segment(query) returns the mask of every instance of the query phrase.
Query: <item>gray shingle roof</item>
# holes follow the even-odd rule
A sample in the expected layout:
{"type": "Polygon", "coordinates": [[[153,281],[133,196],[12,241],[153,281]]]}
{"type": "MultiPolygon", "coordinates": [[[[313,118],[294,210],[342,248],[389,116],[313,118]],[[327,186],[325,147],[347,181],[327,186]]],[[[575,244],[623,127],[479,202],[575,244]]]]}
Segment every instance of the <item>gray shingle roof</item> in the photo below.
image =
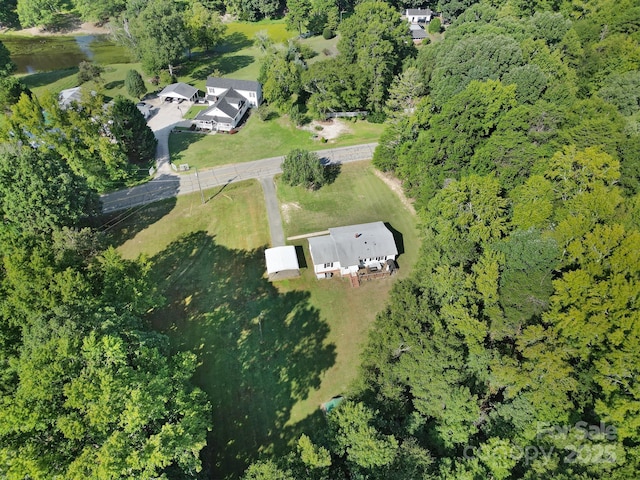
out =
{"type": "Polygon", "coordinates": [[[407,15],[421,16],[422,15],[431,15],[433,14],[432,10],[428,9],[407,9],[407,15]]]}
{"type": "Polygon", "coordinates": [[[311,254],[314,264],[323,264],[338,261],[338,257],[334,241],[329,234],[324,236],[314,237],[310,237],[308,240],[311,254]]]}
{"type": "Polygon", "coordinates": [[[175,83],[165,87],[159,94],[159,96],[166,97],[190,99],[199,91],[196,88],[184,83],[175,83]]]}
{"type": "Polygon", "coordinates": [[[207,77],[206,87],[212,87],[230,89],[240,90],[247,91],[258,91],[260,88],[260,83],[256,81],[244,80],[240,80],[216,77],[207,77]]]}
{"type": "Polygon", "coordinates": [[[318,264],[339,261],[343,267],[359,264],[361,259],[368,258],[382,257],[390,255],[397,255],[398,253],[393,235],[381,221],[370,223],[333,228],[329,228],[330,235],[309,238],[309,243],[314,263],[318,264]]]}

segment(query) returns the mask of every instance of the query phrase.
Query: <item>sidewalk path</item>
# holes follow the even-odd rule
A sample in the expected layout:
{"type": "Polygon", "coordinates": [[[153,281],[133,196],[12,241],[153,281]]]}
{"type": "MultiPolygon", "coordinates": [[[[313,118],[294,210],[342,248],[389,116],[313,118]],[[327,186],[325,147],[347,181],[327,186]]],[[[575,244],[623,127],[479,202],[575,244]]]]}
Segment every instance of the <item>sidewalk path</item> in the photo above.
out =
{"type": "MultiPolygon", "coordinates": [[[[154,179],[143,185],[106,194],[101,197],[103,204],[103,212],[106,213],[143,205],[175,196],[197,192],[200,187],[204,190],[249,179],[258,179],[271,177],[281,172],[282,156],[242,163],[232,164],[205,170],[200,170],[197,178],[195,173],[177,175],[167,172],[160,172],[154,179]]],[[[316,151],[325,164],[331,163],[339,164],[371,159],[377,143],[367,144],[316,151]]]]}

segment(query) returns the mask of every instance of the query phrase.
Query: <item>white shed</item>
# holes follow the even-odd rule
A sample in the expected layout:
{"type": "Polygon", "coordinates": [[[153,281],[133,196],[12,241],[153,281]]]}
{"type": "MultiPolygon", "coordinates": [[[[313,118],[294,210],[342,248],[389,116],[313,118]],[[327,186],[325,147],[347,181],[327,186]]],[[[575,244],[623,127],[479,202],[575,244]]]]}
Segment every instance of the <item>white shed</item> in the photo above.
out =
{"type": "Polygon", "coordinates": [[[274,281],[297,277],[300,276],[299,264],[298,261],[295,246],[282,246],[271,248],[265,250],[265,256],[268,276],[270,281],[274,281]]]}

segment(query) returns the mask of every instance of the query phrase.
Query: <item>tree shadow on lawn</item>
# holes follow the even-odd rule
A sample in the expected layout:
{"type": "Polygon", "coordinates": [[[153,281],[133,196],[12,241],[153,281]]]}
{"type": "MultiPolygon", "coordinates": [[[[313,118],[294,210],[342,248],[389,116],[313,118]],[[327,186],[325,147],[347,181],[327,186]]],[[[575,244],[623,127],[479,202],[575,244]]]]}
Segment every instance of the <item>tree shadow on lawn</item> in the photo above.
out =
{"type": "Polygon", "coordinates": [[[116,88],[120,88],[124,86],[124,80],[117,80],[108,83],[104,85],[104,88],[108,90],[114,89],[116,88]]]}
{"type": "Polygon", "coordinates": [[[309,293],[298,291],[281,293],[263,277],[265,269],[263,249],[248,251],[233,250],[215,243],[215,239],[204,232],[195,232],[182,237],[153,259],[155,278],[163,279],[160,286],[167,299],[167,306],[152,315],[152,323],[159,329],[169,334],[175,350],[194,350],[199,356],[201,363],[194,379],[209,395],[213,408],[213,429],[208,438],[208,444],[202,455],[206,478],[236,478],[261,454],[285,451],[293,431],[284,427],[296,402],[307,397],[310,390],[319,387],[322,374],[335,363],[335,344],[326,344],[330,326],[320,318],[319,311],[309,303],[309,293]]]}
{"type": "Polygon", "coordinates": [[[63,78],[69,77],[78,73],[78,66],[70,68],[46,72],[42,72],[26,75],[20,78],[20,81],[30,88],[36,88],[53,83],[63,78]]]}
{"type": "Polygon", "coordinates": [[[105,214],[100,218],[101,226],[101,230],[107,237],[109,245],[116,247],[121,245],[161,219],[172,211],[176,204],[176,198],[173,197],[168,199],[155,202],[144,206],[105,214]]]}
{"type": "Polygon", "coordinates": [[[246,34],[239,32],[234,32],[224,37],[223,42],[215,47],[214,51],[221,53],[231,53],[236,52],[249,47],[253,45],[253,41],[248,38],[246,34]]]}
{"type": "Polygon", "coordinates": [[[206,80],[207,77],[211,75],[214,70],[218,70],[222,75],[230,74],[234,72],[250,65],[255,61],[255,57],[248,55],[227,55],[229,56],[218,57],[214,59],[207,65],[191,71],[190,76],[196,80],[206,80]]]}

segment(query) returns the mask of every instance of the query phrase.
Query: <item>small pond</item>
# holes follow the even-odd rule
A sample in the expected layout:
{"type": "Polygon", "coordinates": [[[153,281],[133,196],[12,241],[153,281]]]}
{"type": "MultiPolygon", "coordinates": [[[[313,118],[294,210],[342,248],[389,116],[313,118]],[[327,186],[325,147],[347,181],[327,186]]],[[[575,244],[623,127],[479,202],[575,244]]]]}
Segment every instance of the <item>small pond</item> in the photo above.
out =
{"type": "Polygon", "coordinates": [[[17,65],[17,73],[31,73],[49,71],[75,67],[82,61],[91,60],[102,65],[117,63],[129,63],[131,59],[128,51],[124,47],[116,45],[110,40],[108,35],[58,36],[35,37],[0,35],[0,39],[10,52],[12,61],[17,65]]]}

